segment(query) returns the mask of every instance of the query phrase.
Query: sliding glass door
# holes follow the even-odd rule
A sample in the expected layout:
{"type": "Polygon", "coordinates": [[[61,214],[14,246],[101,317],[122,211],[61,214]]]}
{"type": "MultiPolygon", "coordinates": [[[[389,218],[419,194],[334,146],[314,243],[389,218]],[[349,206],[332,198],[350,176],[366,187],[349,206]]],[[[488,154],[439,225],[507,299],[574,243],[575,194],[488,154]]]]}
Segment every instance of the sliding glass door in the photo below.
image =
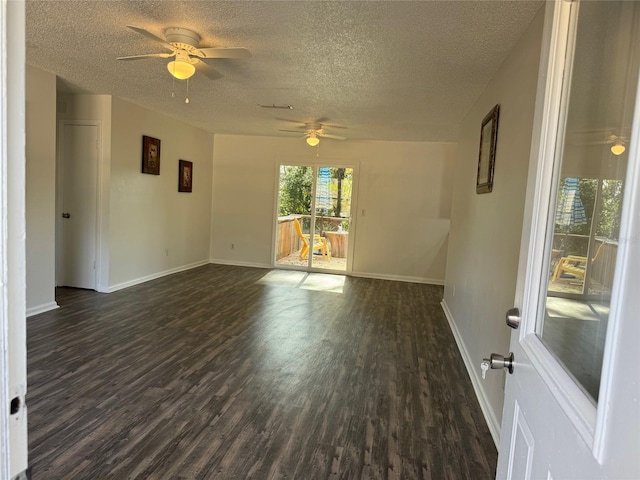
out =
{"type": "Polygon", "coordinates": [[[347,272],[350,268],[349,246],[354,233],[351,216],[351,210],[354,180],[354,169],[350,167],[315,165],[281,165],[279,169],[275,249],[275,265],[287,268],[339,272],[347,272]]]}

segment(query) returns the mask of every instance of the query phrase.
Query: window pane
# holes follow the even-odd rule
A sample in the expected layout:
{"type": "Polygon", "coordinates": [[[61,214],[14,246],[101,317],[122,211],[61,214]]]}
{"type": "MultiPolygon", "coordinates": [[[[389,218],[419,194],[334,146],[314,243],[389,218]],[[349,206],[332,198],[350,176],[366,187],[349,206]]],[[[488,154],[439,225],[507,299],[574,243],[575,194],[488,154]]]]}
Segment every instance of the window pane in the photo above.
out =
{"type": "Polygon", "coordinates": [[[550,263],[545,311],[537,327],[537,332],[543,342],[592,399],[597,403],[616,256],[629,141],[638,76],[638,22],[640,10],[636,2],[581,2],[566,120],[565,137],[557,161],[561,164],[555,202],[556,208],[552,231],[548,235],[550,263]]]}
{"type": "Polygon", "coordinates": [[[313,176],[313,168],[308,166],[280,165],[276,250],[276,265],[289,265],[307,267],[309,263],[309,249],[308,242],[311,218],[311,207],[313,176]]]}
{"type": "Polygon", "coordinates": [[[320,247],[315,252],[312,262],[312,267],[331,270],[346,271],[347,263],[347,255],[351,217],[351,202],[353,179],[353,168],[327,167],[322,166],[318,169],[316,191],[316,242],[320,247]]]}

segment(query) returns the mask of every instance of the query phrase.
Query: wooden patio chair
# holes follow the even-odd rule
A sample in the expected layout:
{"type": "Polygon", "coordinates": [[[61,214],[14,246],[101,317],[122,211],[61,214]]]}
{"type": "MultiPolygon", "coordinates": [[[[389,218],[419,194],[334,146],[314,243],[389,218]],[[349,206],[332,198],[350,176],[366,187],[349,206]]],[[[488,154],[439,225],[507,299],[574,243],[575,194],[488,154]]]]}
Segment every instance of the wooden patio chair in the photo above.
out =
{"type": "MultiPolygon", "coordinates": [[[[553,275],[552,282],[554,282],[561,276],[563,272],[569,273],[577,278],[584,280],[585,273],[587,265],[587,257],[574,255],[571,255],[561,258],[556,267],[553,275]]],[[[591,261],[592,265],[599,259],[606,242],[602,242],[591,261]]]]}
{"type": "Polygon", "coordinates": [[[326,238],[318,234],[314,234],[313,246],[310,250],[310,235],[302,233],[301,226],[298,219],[294,219],[294,224],[297,234],[304,244],[300,251],[300,259],[308,259],[309,251],[321,250],[322,254],[329,262],[331,259],[330,244],[326,240],[326,238]]]}

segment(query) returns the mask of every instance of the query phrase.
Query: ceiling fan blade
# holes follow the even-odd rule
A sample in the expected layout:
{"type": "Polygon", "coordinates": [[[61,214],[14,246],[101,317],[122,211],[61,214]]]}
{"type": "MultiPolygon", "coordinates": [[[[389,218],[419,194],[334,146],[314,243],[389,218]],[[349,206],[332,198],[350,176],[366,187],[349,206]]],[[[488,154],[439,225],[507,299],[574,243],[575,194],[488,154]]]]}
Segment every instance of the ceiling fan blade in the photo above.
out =
{"type": "Polygon", "coordinates": [[[192,61],[197,71],[207,76],[211,80],[215,80],[223,77],[224,75],[220,72],[206,63],[197,59],[193,59],[192,61]]]}
{"type": "Polygon", "coordinates": [[[297,124],[297,127],[295,128],[305,129],[306,127],[306,125],[304,121],[301,121],[293,119],[279,118],[274,118],[279,121],[283,121],[289,123],[293,123],[297,124]]]}
{"type": "Polygon", "coordinates": [[[331,134],[323,133],[318,132],[318,136],[320,136],[326,138],[334,139],[339,140],[346,140],[346,137],[339,136],[331,134]]]}
{"type": "Polygon", "coordinates": [[[240,47],[206,47],[204,48],[198,48],[199,52],[202,53],[202,58],[248,58],[252,56],[248,49],[240,47]]]}
{"type": "MultiPolygon", "coordinates": [[[[300,134],[301,132],[296,130],[292,130],[280,129],[279,131],[285,132],[294,133],[300,134]]],[[[309,135],[306,132],[303,136],[303,138],[309,135]]]]}
{"type": "Polygon", "coordinates": [[[170,44],[163,39],[155,35],[140,27],[129,25],[127,27],[135,31],[140,34],[149,38],[161,44],[171,50],[176,49],[170,44]]]}
{"type": "Polygon", "coordinates": [[[147,54],[130,56],[120,57],[116,58],[119,60],[134,60],[148,58],[169,58],[175,55],[175,53],[159,53],[157,54],[147,54]]]}
{"type": "Polygon", "coordinates": [[[319,125],[322,127],[328,127],[332,129],[336,128],[339,129],[344,129],[348,128],[343,126],[330,123],[328,123],[330,119],[327,117],[322,117],[312,122],[307,122],[311,125],[319,125]]]}
{"type": "Polygon", "coordinates": [[[198,48],[199,52],[204,56],[201,58],[247,58],[251,57],[251,52],[245,48],[239,47],[207,47],[203,48],[198,48]]]}

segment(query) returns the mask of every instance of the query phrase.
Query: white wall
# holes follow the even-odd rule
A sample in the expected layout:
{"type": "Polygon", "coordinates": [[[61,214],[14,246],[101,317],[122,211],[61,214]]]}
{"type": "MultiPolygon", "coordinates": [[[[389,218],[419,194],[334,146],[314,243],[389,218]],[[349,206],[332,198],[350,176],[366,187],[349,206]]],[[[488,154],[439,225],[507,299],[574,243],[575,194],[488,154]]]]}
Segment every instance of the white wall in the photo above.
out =
{"type": "Polygon", "coordinates": [[[216,135],[214,151],[212,227],[211,234],[211,262],[266,266],[271,266],[276,188],[276,174],[278,161],[328,162],[357,164],[359,172],[356,223],[353,274],[373,277],[442,283],[444,278],[456,144],[447,143],[429,143],[321,140],[319,154],[300,139],[292,138],[216,135]]]}
{"type": "Polygon", "coordinates": [[[213,135],[207,132],[117,98],[112,99],[112,133],[110,185],[110,248],[109,287],[111,291],[209,261],[213,135]],[[159,176],[141,173],[142,135],[152,136],[161,140],[161,164],[159,176]],[[178,193],[178,163],[180,159],[193,162],[193,193],[178,193]]]}
{"type": "Polygon", "coordinates": [[[26,71],[26,225],[27,229],[26,248],[26,260],[27,288],[26,297],[27,315],[37,314],[57,307],[55,300],[55,187],[56,133],[56,76],[28,65],[26,71]]]}
{"type": "Polygon", "coordinates": [[[452,221],[447,262],[444,307],[460,347],[496,443],[498,442],[503,402],[505,374],[500,371],[491,371],[483,382],[480,378],[480,362],[492,352],[508,354],[510,331],[504,320],[506,310],[513,306],[517,273],[531,137],[543,23],[542,8],[462,123],[452,209],[452,221]],[[499,123],[493,192],[479,195],[475,193],[480,127],[483,118],[495,104],[501,104],[499,123]]]}

